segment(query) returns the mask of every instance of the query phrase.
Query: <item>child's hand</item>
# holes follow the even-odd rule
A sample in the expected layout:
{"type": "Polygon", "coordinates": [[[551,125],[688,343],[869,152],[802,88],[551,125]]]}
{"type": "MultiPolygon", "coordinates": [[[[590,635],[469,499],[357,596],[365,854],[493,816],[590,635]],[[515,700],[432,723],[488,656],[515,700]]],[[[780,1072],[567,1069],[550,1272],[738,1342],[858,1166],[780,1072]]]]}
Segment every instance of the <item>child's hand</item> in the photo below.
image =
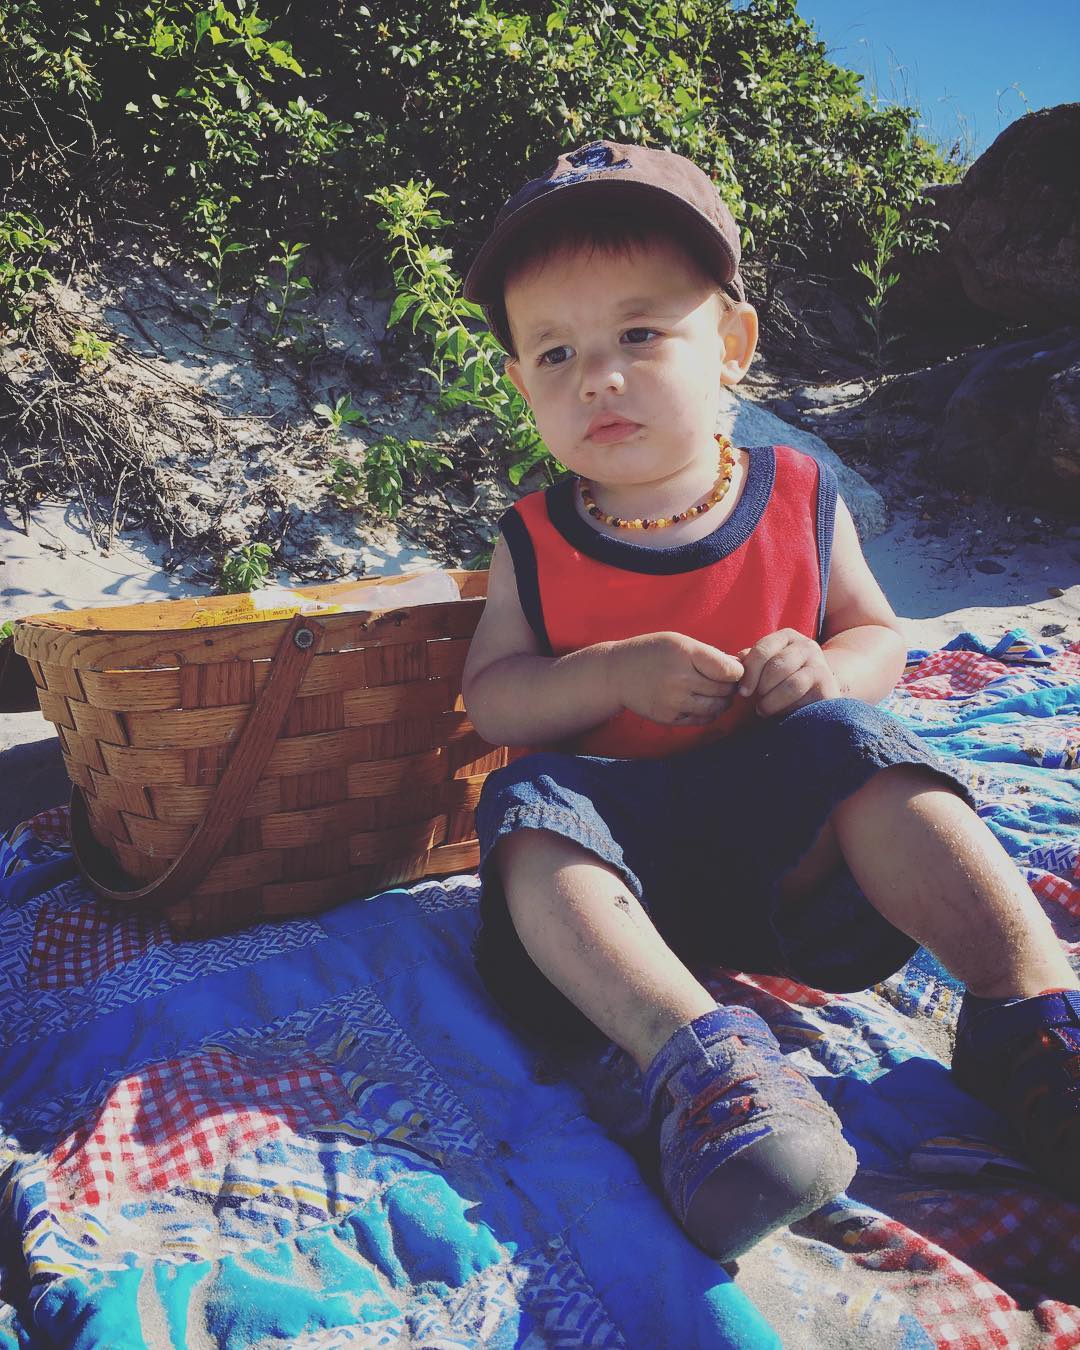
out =
{"type": "Polygon", "coordinates": [[[767,716],[779,715],[823,699],[839,697],[843,691],[819,644],[797,631],[785,629],[765,636],[752,647],[737,654],[746,669],[738,685],[739,696],[756,697],[757,713],[767,716]]]}
{"type": "Polygon", "coordinates": [[[737,684],[744,672],[743,663],[727,653],[679,633],[665,632],[642,635],[613,643],[611,656],[616,695],[621,706],[661,724],[705,725],[719,717],[731,704],[737,684]]]}

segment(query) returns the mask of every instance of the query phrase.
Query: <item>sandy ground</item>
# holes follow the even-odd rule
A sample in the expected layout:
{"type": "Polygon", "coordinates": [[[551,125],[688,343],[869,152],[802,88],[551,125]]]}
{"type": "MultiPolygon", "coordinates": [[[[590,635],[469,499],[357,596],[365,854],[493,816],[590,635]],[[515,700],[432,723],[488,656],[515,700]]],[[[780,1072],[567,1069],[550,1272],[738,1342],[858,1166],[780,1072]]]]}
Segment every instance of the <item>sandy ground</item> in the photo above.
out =
{"type": "MultiPolygon", "coordinates": [[[[985,503],[960,522],[934,525],[917,500],[897,508],[894,493],[890,527],[865,545],[866,557],[903,624],[909,647],[935,648],[965,629],[993,640],[1015,626],[1059,644],[1080,639],[1080,540],[1039,534],[1037,512],[1010,512],[985,503]]],[[[0,514],[0,620],[56,609],[74,609],[90,605],[130,603],[205,590],[188,579],[161,571],[159,551],[144,541],[120,539],[108,558],[93,548],[72,510],[49,504],[34,512],[29,536],[0,514]]],[[[67,782],[52,726],[35,712],[0,716],[0,830],[67,797],[67,782]]],[[[423,553],[403,547],[396,555],[386,554],[372,571],[398,572],[426,563],[423,553]]]]}

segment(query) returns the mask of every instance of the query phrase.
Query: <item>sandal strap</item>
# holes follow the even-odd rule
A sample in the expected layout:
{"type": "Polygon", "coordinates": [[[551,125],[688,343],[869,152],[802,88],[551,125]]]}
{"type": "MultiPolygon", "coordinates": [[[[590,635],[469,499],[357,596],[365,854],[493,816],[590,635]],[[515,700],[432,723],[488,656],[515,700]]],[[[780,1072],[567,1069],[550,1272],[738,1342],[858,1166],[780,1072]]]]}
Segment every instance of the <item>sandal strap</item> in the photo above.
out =
{"type": "Polygon", "coordinates": [[[1068,1027],[1047,1028],[1041,1033],[1043,1044],[1015,1062],[1009,1081],[1011,1090],[1022,1100],[1038,1088],[1061,1093],[1068,1097],[1080,1094],[1080,1028],[1068,1027]]]}
{"type": "Polygon", "coordinates": [[[1060,990],[999,1007],[992,1007],[984,1013],[976,1012],[966,1022],[963,1033],[969,1047],[976,1056],[1000,1056],[1004,1044],[1029,1038],[1044,1030],[1071,1029],[1080,1030],[1080,991],[1060,990]]]}
{"type": "Polygon", "coordinates": [[[750,1008],[735,1006],[720,1006],[700,1016],[674,1033],[660,1050],[646,1070],[643,1086],[643,1093],[650,1115],[654,1111],[668,1080],[692,1056],[702,1057],[704,1047],[735,1037],[781,1058],[779,1047],[767,1023],[750,1008]]]}

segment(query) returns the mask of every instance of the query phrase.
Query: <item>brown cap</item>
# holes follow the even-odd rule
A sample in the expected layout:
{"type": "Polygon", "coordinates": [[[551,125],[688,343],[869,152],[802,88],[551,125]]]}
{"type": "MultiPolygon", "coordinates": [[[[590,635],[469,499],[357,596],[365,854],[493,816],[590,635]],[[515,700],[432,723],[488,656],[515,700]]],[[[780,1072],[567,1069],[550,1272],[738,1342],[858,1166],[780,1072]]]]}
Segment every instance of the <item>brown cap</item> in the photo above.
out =
{"type": "Polygon", "coordinates": [[[732,298],[745,301],[745,289],[739,272],[740,238],[738,226],[709,176],[687,158],[669,151],[597,140],[560,156],[545,174],[527,183],[503,205],[491,233],[471,265],[463,286],[466,298],[482,306],[497,337],[510,351],[510,334],[503,331],[502,302],[504,277],[512,246],[524,228],[556,210],[573,212],[598,203],[649,203],[670,213],[673,229],[682,235],[694,254],[732,298]]]}

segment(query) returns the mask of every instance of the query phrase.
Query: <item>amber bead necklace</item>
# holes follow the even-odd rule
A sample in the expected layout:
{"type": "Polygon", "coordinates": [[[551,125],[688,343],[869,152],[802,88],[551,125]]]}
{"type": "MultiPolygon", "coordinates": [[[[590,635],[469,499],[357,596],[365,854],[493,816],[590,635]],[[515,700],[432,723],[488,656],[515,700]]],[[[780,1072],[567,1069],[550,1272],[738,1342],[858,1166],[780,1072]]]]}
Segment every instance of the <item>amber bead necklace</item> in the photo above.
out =
{"type": "Polygon", "coordinates": [[[644,530],[665,528],[700,515],[721,501],[730,487],[735,460],[735,452],[731,441],[723,434],[716,434],[715,438],[719,448],[718,476],[712,489],[705,499],[683,511],[667,517],[628,519],[602,512],[593,498],[590,481],[583,477],[578,480],[583,506],[590,516],[612,527],[644,530]]]}

